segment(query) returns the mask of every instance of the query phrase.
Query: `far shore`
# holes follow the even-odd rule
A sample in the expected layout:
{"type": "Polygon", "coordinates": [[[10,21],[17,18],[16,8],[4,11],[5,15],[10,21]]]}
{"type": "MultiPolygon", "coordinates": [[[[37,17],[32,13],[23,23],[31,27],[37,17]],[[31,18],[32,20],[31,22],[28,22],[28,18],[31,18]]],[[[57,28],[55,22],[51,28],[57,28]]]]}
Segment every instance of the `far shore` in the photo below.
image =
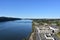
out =
{"type": "Polygon", "coordinates": [[[9,17],[0,17],[0,22],[12,21],[17,20],[21,20],[21,18],[17,18],[9,17]]]}

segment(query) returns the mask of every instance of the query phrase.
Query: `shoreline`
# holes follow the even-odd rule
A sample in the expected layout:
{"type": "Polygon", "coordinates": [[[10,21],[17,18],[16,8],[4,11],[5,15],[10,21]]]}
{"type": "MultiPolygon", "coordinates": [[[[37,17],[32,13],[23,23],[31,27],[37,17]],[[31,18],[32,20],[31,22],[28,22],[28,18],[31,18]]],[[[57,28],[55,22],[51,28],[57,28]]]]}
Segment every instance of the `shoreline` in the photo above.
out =
{"type": "Polygon", "coordinates": [[[0,17],[0,22],[4,22],[11,21],[17,20],[21,20],[21,18],[17,18],[9,17],[0,17]]]}
{"type": "Polygon", "coordinates": [[[35,40],[35,31],[34,33],[35,29],[34,25],[35,27],[34,22],[32,22],[32,32],[29,38],[29,40],[35,40]]]}

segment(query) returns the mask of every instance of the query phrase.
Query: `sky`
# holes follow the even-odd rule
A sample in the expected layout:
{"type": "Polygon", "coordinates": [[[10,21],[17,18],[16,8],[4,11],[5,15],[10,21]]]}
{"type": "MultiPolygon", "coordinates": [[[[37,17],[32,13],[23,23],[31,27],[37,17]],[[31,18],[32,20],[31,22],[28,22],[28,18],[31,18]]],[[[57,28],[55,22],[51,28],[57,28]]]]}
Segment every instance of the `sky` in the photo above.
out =
{"type": "Polygon", "coordinates": [[[60,0],[0,0],[0,16],[12,17],[25,18],[60,18],[60,0]]]}

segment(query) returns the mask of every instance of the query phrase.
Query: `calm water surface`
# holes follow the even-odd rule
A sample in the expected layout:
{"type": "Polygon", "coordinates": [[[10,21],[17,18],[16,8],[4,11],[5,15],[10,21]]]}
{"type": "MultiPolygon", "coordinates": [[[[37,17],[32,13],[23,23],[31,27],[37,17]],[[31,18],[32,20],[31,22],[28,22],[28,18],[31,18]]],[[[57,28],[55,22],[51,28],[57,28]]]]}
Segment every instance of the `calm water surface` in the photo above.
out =
{"type": "Polygon", "coordinates": [[[0,40],[23,40],[21,39],[28,37],[26,36],[30,36],[29,35],[32,31],[32,20],[18,20],[16,21],[12,21],[4,22],[0,22],[0,40]]]}

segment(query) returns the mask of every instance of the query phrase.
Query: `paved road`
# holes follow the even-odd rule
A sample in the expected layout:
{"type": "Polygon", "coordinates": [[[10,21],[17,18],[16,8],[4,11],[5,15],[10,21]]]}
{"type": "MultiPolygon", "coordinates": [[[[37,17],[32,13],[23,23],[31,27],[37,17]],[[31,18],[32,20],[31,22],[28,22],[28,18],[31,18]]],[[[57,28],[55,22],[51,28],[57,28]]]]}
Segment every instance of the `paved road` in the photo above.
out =
{"type": "Polygon", "coordinates": [[[36,32],[36,40],[41,40],[39,33],[39,30],[36,26],[35,32],[36,30],[35,34],[36,32]]]}

